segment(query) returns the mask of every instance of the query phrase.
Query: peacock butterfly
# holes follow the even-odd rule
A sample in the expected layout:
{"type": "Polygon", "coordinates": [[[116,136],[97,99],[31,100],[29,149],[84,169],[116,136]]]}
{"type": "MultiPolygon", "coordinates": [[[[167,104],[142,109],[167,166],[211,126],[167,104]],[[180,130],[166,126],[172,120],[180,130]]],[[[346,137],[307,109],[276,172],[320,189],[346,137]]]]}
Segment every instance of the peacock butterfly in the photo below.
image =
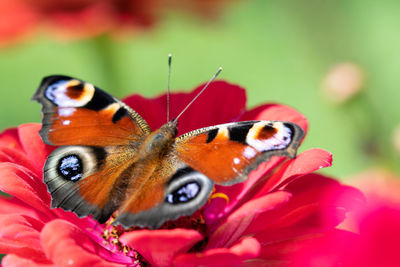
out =
{"type": "Polygon", "coordinates": [[[52,198],[51,204],[52,208],[59,207],[75,213],[80,217],[91,215],[100,223],[104,223],[116,211],[119,212],[113,224],[120,224],[124,227],[136,226],[158,228],[166,221],[176,219],[181,216],[192,214],[206,203],[215,183],[221,185],[230,185],[244,181],[250,172],[273,156],[294,157],[304,132],[298,125],[289,122],[273,121],[245,121],[230,123],[198,129],[177,137],[177,119],[170,120],[159,129],[153,132],[144,119],[127,105],[91,84],[68,76],[55,75],[44,78],[32,99],[42,103],[43,120],[40,135],[46,144],[58,146],[48,157],[44,167],[44,181],[52,198]]]}

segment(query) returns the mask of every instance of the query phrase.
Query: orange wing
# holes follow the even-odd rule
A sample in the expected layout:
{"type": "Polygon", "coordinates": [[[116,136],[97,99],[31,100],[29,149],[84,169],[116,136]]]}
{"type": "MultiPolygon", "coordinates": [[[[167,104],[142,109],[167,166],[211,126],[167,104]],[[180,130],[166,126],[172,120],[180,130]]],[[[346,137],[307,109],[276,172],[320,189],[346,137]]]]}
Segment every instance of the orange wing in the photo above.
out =
{"type": "Polygon", "coordinates": [[[89,83],[66,76],[51,76],[44,78],[33,98],[42,104],[43,124],[40,134],[46,144],[61,146],[50,154],[44,167],[44,181],[52,197],[52,208],[60,207],[66,210],[70,210],[81,216],[93,215],[96,220],[103,222],[117,209],[124,198],[130,180],[129,171],[134,165],[138,148],[141,142],[150,132],[149,126],[138,114],[123,103],[89,83]]]}
{"type": "Polygon", "coordinates": [[[273,156],[280,156],[295,157],[297,149],[305,132],[297,125],[293,123],[276,121],[247,121],[245,122],[231,123],[199,129],[179,137],[177,140],[175,149],[177,154],[180,159],[195,170],[203,174],[218,184],[228,185],[244,181],[247,177],[249,172],[257,168],[262,162],[267,161],[273,156]]]}
{"type": "Polygon", "coordinates": [[[150,129],[146,122],[138,114],[123,103],[91,84],[66,76],[51,76],[44,78],[39,88],[32,99],[40,102],[43,106],[42,111],[44,116],[42,121],[43,125],[40,133],[44,142],[51,145],[70,145],[105,146],[126,144],[130,141],[135,140],[149,133],[150,129]]]}
{"type": "Polygon", "coordinates": [[[118,207],[125,197],[125,192],[131,178],[128,173],[132,167],[136,159],[134,150],[128,150],[125,146],[109,147],[103,148],[99,147],[77,146],[62,146],[53,151],[46,161],[44,168],[44,181],[52,198],[51,204],[52,208],[62,208],[66,210],[75,212],[80,217],[91,215],[101,223],[105,222],[118,207]]]}

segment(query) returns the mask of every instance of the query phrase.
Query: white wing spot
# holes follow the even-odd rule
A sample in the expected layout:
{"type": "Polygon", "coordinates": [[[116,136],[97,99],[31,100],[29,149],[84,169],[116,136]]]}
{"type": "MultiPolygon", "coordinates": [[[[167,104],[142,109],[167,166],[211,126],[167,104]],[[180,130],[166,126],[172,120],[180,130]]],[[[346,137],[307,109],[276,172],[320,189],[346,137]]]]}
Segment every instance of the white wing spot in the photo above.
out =
{"type": "Polygon", "coordinates": [[[255,157],[257,153],[257,151],[251,147],[246,147],[243,153],[243,154],[247,159],[251,159],[255,157]]]}
{"type": "Polygon", "coordinates": [[[58,114],[61,116],[68,116],[72,115],[75,111],[75,108],[62,108],[58,110],[58,114]]]}
{"type": "Polygon", "coordinates": [[[65,81],[67,80],[62,80],[50,85],[45,91],[45,96],[51,101],[58,106],[63,107],[79,107],[83,106],[89,102],[92,98],[94,94],[95,89],[94,89],[93,85],[86,83],[81,97],[78,99],[73,99],[69,97],[66,93],[68,87],[76,85],[81,82],[77,80],[65,81]]]}
{"type": "Polygon", "coordinates": [[[246,141],[249,145],[253,147],[257,150],[261,152],[272,150],[281,149],[285,148],[290,144],[291,140],[291,136],[292,132],[290,128],[284,126],[283,122],[274,122],[273,127],[277,129],[276,134],[271,138],[263,140],[256,139],[256,137],[266,124],[265,122],[259,122],[254,125],[250,130],[247,136],[246,141]]]}

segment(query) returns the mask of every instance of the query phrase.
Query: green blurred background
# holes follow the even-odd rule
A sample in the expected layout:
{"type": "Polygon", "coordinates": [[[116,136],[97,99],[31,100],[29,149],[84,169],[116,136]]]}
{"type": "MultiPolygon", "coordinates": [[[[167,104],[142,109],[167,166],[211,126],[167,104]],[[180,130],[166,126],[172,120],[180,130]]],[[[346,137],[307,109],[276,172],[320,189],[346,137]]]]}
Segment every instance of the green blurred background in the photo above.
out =
{"type": "Polygon", "coordinates": [[[399,154],[393,143],[393,131],[400,123],[400,30],[400,2],[392,0],[375,1],[369,0],[309,0],[277,1],[251,0],[231,2],[225,6],[217,19],[203,19],[184,12],[168,11],[155,27],[150,30],[137,33],[122,41],[104,36],[89,39],[65,42],[59,41],[44,33],[37,35],[29,41],[8,46],[0,49],[0,129],[28,122],[40,122],[40,106],[30,100],[42,77],[51,74],[67,74],[92,82],[118,97],[136,93],[149,97],[165,93],[167,72],[167,54],[173,53],[172,90],[190,90],[210,78],[220,65],[224,69],[219,78],[238,84],[247,89],[248,107],[269,102],[279,102],[296,108],[309,119],[310,125],[308,135],[300,151],[315,147],[324,148],[334,154],[334,165],[323,171],[342,179],[373,167],[382,167],[400,173],[399,154]],[[334,67],[343,62],[350,62],[364,74],[359,78],[361,91],[353,97],[341,103],[337,103],[324,96],[321,87],[334,67]]]}

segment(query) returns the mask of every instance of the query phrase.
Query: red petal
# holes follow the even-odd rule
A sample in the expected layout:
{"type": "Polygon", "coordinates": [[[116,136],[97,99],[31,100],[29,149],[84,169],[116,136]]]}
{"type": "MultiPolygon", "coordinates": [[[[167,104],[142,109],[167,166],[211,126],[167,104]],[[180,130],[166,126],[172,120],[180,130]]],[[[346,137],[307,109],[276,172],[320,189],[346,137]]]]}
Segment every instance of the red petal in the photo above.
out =
{"type": "Polygon", "coordinates": [[[41,233],[41,243],[46,256],[54,262],[58,266],[107,266],[126,266],[126,264],[132,263],[130,258],[120,255],[115,254],[105,249],[99,244],[90,239],[83,230],[68,222],[63,220],[53,220],[53,221],[45,225],[41,233]],[[116,263],[116,261],[121,263],[122,264],[116,263]]]}
{"type": "Polygon", "coordinates": [[[10,198],[6,197],[0,197],[0,214],[3,215],[16,214],[25,215],[36,219],[40,221],[46,221],[50,218],[49,217],[42,214],[42,213],[23,202],[14,197],[10,198]]]}
{"type": "Polygon", "coordinates": [[[8,214],[9,215],[1,215],[0,218],[0,253],[11,253],[32,259],[42,262],[46,261],[46,260],[40,246],[39,233],[43,226],[43,223],[28,216],[13,214],[12,215],[8,214]]]}
{"type": "Polygon", "coordinates": [[[177,257],[174,261],[174,266],[183,266],[187,267],[194,266],[239,266],[246,262],[246,261],[255,259],[259,255],[260,249],[260,245],[258,241],[254,238],[250,237],[246,237],[235,245],[230,248],[218,248],[206,251],[202,253],[198,253],[184,254],[177,257]]]}
{"type": "MultiPolygon", "coordinates": [[[[400,259],[398,247],[400,240],[400,231],[399,227],[400,223],[400,209],[397,202],[397,206],[393,207],[393,203],[389,202],[379,207],[375,207],[375,210],[369,210],[369,213],[365,217],[361,218],[360,227],[360,243],[348,243],[348,247],[349,247],[347,255],[349,261],[354,262],[360,266],[365,266],[369,267],[376,266],[400,266],[400,259]],[[359,251],[355,250],[353,246],[354,244],[359,251]]],[[[339,244],[335,243],[333,244],[337,246],[339,244]]]]}
{"type": "MultiPolygon", "coordinates": [[[[123,99],[123,101],[138,113],[149,125],[152,130],[158,129],[162,125],[166,123],[167,116],[166,115],[166,97],[163,95],[156,98],[146,98],[140,95],[136,94],[123,99]]],[[[176,94],[172,94],[171,97],[174,98],[176,97],[176,94]]]]}
{"type": "Polygon", "coordinates": [[[19,136],[23,147],[28,157],[32,163],[38,170],[42,170],[47,157],[54,148],[43,143],[41,138],[39,135],[39,131],[42,125],[38,124],[31,123],[29,124],[24,124],[19,126],[18,129],[19,136]]]}
{"type": "Polygon", "coordinates": [[[38,171],[34,166],[31,161],[27,157],[24,151],[20,150],[18,150],[6,147],[0,147],[0,162],[8,162],[17,164],[27,168],[28,169],[34,172],[35,172],[36,175],[41,176],[42,170],[38,171]]]}
{"type": "Polygon", "coordinates": [[[282,191],[278,191],[271,193],[261,197],[252,199],[252,200],[245,203],[232,213],[230,215],[226,221],[234,220],[240,217],[247,216],[250,214],[257,214],[269,210],[275,209],[276,207],[288,202],[292,195],[288,192],[282,191]]]}
{"type": "Polygon", "coordinates": [[[223,193],[229,197],[229,201],[227,204],[224,199],[218,198],[212,199],[210,203],[205,206],[204,217],[208,225],[213,225],[217,224],[228,214],[237,207],[238,204],[243,203],[254,197],[255,192],[259,191],[256,196],[262,196],[276,188],[284,182],[286,183],[305,174],[315,171],[321,168],[330,166],[332,162],[332,154],[322,149],[311,149],[302,153],[292,160],[287,161],[284,165],[280,167],[278,172],[270,177],[268,174],[274,168],[280,164],[286,158],[278,157],[274,157],[268,162],[261,164],[258,169],[250,173],[248,178],[245,182],[228,187],[216,186],[216,191],[213,193],[223,193]]]}
{"type": "Polygon", "coordinates": [[[34,261],[29,258],[22,256],[21,257],[13,254],[8,254],[2,259],[2,263],[1,261],[3,267],[28,267],[26,266],[33,267],[49,267],[54,266],[53,264],[49,263],[48,264],[44,263],[39,263],[34,261]]]}
{"type": "Polygon", "coordinates": [[[171,230],[144,230],[129,232],[121,236],[120,240],[130,247],[136,250],[151,264],[157,266],[168,266],[172,265],[172,261],[175,256],[185,252],[191,248],[195,244],[203,239],[203,238],[199,232],[193,230],[183,229],[173,229],[171,230]]]}
{"type": "Polygon", "coordinates": [[[328,167],[332,165],[332,155],[330,152],[320,149],[315,148],[303,152],[294,159],[287,161],[284,165],[280,167],[278,172],[271,177],[265,184],[257,195],[260,196],[265,194],[295,179],[306,174],[311,173],[318,170],[322,168],[328,167]]]}
{"type": "MultiPolygon", "coordinates": [[[[219,124],[235,121],[245,110],[246,97],[244,88],[222,81],[215,81],[209,85],[207,89],[196,101],[182,116],[179,120],[179,133],[185,133],[198,128],[219,124]]],[[[153,130],[158,128],[162,125],[166,123],[166,95],[151,99],[147,99],[137,95],[133,95],[123,100],[142,116],[149,124],[153,130]]],[[[170,119],[176,117],[199,92],[204,87],[204,83],[190,93],[173,93],[170,97],[171,102],[170,111],[171,116],[170,119]]]]}
{"type": "Polygon", "coordinates": [[[36,177],[25,168],[21,166],[15,164],[9,163],[0,163],[0,189],[4,192],[14,196],[20,200],[42,212],[47,215],[51,216],[51,213],[49,209],[50,203],[50,198],[47,192],[45,185],[36,177]]]}
{"type": "MultiPolygon", "coordinates": [[[[330,230],[330,231],[300,234],[291,238],[285,237],[281,239],[277,239],[272,242],[263,245],[261,250],[260,257],[271,262],[277,262],[282,261],[286,263],[282,266],[338,266],[338,263],[342,263],[341,260],[335,257],[329,257],[328,254],[332,256],[337,253],[333,248],[329,248],[323,245],[327,240],[334,239],[338,241],[338,246],[345,246],[345,241],[355,240],[359,237],[355,234],[350,232],[335,229],[330,230]],[[324,259],[319,257],[316,251],[312,250],[310,244],[313,244],[325,251],[328,257],[324,259]],[[304,261],[298,261],[299,258],[296,258],[300,252],[304,258],[300,258],[304,261]]],[[[343,265],[346,266],[364,266],[362,265],[343,265]]]]}
{"type": "Polygon", "coordinates": [[[400,259],[398,249],[398,245],[400,241],[400,232],[399,228],[400,222],[400,211],[399,207],[392,207],[393,203],[375,203],[376,199],[369,199],[368,203],[361,208],[354,218],[360,234],[355,238],[350,235],[330,235],[325,238],[316,239],[309,242],[298,251],[294,255],[291,259],[293,263],[291,266],[309,266],[315,262],[320,262],[322,266],[337,266],[338,261],[343,266],[363,266],[367,267],[380,266],[400,266],[400,259]]]}
{"type": "Polygon", "coordinates": [[[0,147],[5,147],[22,151],[22,146],[19,140],[18,133],[16,128],[11,128],[3,131],[0,135],[0,147]]]}
{"type": "Polygon", "coordinates": [[[30,215],[33,215],[31,207],[22,202],[15,198],[14,197],[0,196],[0,214],[14,214],[16,213],[28,215],[28,216],[32,217],[34,217],[30,215]]]}
{"type": "Polygon", "coordinates": [[[240,119],[241,120],[275,120],[291,122],[298,124],[305,132],[307,132],[308,126],[308,122],[305,116],[300,113],[294,109],[287,106],[276,104],[267,104],[255,108],[245,113],[240,119]]]}
{"type": "Polygon", "coordinates": [[[66,211],[60,208],[56,208],[51,210],[56,216],[59,219],[65,220],[82,229],[91,229],[91,234],[90,236],[94,239],[99,240],[102,238],[101,236],[103,232],[102,228],[99,223],[90,216],[88,217],[80,218],[74,213],[70,211],[66,211]]]}
{"type": "Polygon", "coordinates": [[[264,196],[259,198],[254,199],[244,204],[229,216],[224,223],[220,226],[211,234],[210,239],[206,248],[228,247],[240,239],[251,223],[254,217],[259,213],[275,209],[290,200],[291,194],[287,192],[282,191],[278,191],[264,196]]]}
{"type": "Polygon", "coordinates": [[[39,242],[39,233],[43,226],[43,223],[33,218],[26,216],[14,214],[12,215],[0,215],[0,225],[2,225],[0,230],[1,238],[17,241],[21,242],[21,245],[24,244],[33,248],[38,248],[39,242]]]}
{"type": "Polygon", "coordinates": [[[230,199],[227,203],[225,199],[219,198],[213,198],[205,207],[204,214],[204,218],[207,224],[211,226],[212,228],[222,222],[223,219],[239,205],[246,202],[254,196],[253,191],[257,187],[256,184],[263,184],[263,180],[267,179],[267,177],[262,177],[266,174],[270,172],[282,162],[285,159],[281,157],[273,157],[270,161],[262,164],[258,168],[258,169],[250,173],[247,180],[245,182],[237,184],[230,186],[215,186],[216,189],[214,193],[220,193],[225,194],[230,199]]]}
{"type": "Polygon", "coordinates": [[[363,205],[364,199],[361,193],[354,188],[342,185],[335,180],[316,174],[308,174],[290,183],[284,190],[290,192],[293,196],[288,203],[284,205],[278,210],[261,214],[253,224],[247,228],[252,230],[246,234],[264,232],[256,237],[264,241],[273,240],[277,234],[284,231],[285,228],[290,228],[289,234],[297,235],[310,230],[330,229],[340,223],[344,218],[345,213],[354,209],[354,205],[363,205]],[[346,199],[346,201],[341,200],[346,199]]]}
{"type": "Polygon", "coordinates": [[[352,187],[343,185],[333,179],[317,174],[309,174],[286,185],[284,190],[290,192],[295,196],[291,202],[295,206],[299,206],[312,203],[318,203],[321,209],[321,213],[323,213],[323,209],[329,206],[334,207],[342,208],[348,211],[352,211],[365,205],[365,198],[361,192],[357,189],[352,187]]]}

